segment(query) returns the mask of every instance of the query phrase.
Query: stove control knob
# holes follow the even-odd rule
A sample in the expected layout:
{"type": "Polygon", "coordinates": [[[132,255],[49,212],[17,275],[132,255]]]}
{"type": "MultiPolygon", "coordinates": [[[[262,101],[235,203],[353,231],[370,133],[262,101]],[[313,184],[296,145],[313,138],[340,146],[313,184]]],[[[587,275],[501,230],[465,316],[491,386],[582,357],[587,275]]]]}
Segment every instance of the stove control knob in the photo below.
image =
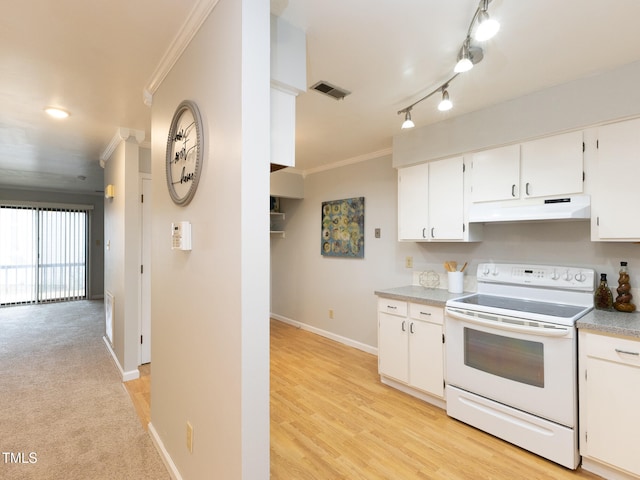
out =
{"type": "Polygon", "coordinates": [[[552,275],[551,273],[551,279],[554,280],[554,281],[559,279],[560,277],[560,276],[554,268],[552,275]]]}
{"type": "Polygon", "coordinates": [[[494,268],[493,272],[491,272],[493,276],[497,276],[499,275],[499,271],[498,271],[497,267],[494,267],[494,268]]]}
{"type": "Polygon", "coordinates": [[[483,276],[485,276],[489,275],[490,272],[490,268],[487,266],[484,267],[482,272],[483,276]]]}
{"type": "Polygon", "coordinates": [[[587,277],[586,276],[583,272],[579,272],[579,273],[575,275],[575,280],[579,282],[583,282],[585,281],[587,277]]]}
{"type": "Polygon", "coordinates": [[[567,281],[571,281],[573,277],[573,275],[567,270],[563,276],[562,278],[567,281]]]}

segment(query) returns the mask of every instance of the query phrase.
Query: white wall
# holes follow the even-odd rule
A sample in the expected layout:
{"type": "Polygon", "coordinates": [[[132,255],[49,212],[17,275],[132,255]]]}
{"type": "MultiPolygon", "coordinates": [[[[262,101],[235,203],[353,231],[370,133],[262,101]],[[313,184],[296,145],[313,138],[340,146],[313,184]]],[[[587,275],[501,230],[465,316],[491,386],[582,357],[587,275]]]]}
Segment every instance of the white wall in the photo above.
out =
{"type": "Polygon", "coordinates": [[[140,248],[140,211],[138,178],[139,164],[139,145],[133,141],[122,141],[104,165],[104,185],[113,184],[115,189],[115,197],[105,201],[104,228],[105,267],[104,288],[114,296],[113,340],[112,347],[125,378],[137,378],[139,359],[139,312],[140,248]]]}
{"type": "Polygon", "coordinates": [[[272,313],[290,320],[297,321],[368,346],[377,347],[375,290],[411,283],[411,270],[404,268],[404,255],[417,255],[419,251],[414,244],[397,243],[397,182],[390,155],[380,158],[308,175],[305,179],[303,200],[281,199],[281,210],[286,213],[285,238],[273,237],[271,241],[272,297],[272,313]],[[365,198],[365,259],[327,257],[321,256],[321,202],[361,196],[365,198]],[[381,228],[381,239],[374,238],[374,228],[381,228]],[[329,318],[329,308],[334,310],[334,319],[329,318]]]}
{"type": "Polygon", "coordinates": [[[153,233],[152,260],[152,356],[153,360],[151,426],[183,479],[267,479],[269,475],[269,267],[268,262],[269,124],[269,5],[259,0],[220,0],[154,95],[152,110],[153,233]],[[171,119],[178,104],[187,98],[196,102],[202,115],[205,146],[201,180],[192,202],[184,207],[174,205],[167,191],[164,169],[166,141],[171,119]],[[192,223],[192,252],[171,251],[170,224],[179,220],[192,223]],[[193,453],[186,449],[186,422],[193,426],[193,453]]]}

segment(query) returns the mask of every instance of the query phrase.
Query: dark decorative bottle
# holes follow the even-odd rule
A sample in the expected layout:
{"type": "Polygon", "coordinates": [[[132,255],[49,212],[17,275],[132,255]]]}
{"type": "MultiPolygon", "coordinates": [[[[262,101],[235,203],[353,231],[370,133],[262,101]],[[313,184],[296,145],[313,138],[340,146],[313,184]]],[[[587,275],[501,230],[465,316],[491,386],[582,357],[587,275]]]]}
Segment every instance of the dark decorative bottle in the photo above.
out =
{"type": "Polygon", "coordinates": [[[627,262],[620,262],[621,267],[620,267],[617,291],[618,295],[613,306],[616,310],[624,312],[631,312],[635,311],[636,307],[631,301],[632,300],[631,287],[629,282],[630,278],[627,268],[627,262]]]}
{"type": "Polygon", "coordinates": [[[595,292],[594,299],[594,305],[596,309],[605,310],[611,310],[613,306],[613,296],[611,291],[608,286],[606,274],[602,273],[601,276],[600,283],[595,292]]]}

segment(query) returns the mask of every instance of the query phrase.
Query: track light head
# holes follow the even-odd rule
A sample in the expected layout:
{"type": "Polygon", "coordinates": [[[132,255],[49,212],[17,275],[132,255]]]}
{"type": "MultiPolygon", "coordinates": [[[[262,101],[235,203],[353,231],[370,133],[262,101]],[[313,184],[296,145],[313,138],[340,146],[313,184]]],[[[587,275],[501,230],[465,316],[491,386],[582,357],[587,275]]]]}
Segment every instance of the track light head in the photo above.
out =
{"type": "Polygon", "coordinates": [[[458,55],[457,62],[453,70],[457,73],[462,73],[468,71],[472,69],[474,65],[470,57],[468,37],[463,44],[458,55]]]}
{"type": "Polygon", "coordinates": [[[500,28],[499,22],[494,19],[491,19],[485,8],[478,15],[478,23],[474,35],[474,39],[478,41],[485,41],[491,38],[496,35],[500,28]]]}
{"type": "Polygon", "coordinates": [[[442,91],[442,99],[438,106],[438,110],[441,111],[447,111],[451,109],[453,105],[449,98],[449,96],[448,92],[445,86],[442,91]]]}
{"type": "Polygon", "coordinates": [[[410,109],[406,111],[405,115],[405,119],[403,123],[401,128],[404,129],[408,129],[413,128],[416,126],[415,125],[411,118],[410,109]]]}

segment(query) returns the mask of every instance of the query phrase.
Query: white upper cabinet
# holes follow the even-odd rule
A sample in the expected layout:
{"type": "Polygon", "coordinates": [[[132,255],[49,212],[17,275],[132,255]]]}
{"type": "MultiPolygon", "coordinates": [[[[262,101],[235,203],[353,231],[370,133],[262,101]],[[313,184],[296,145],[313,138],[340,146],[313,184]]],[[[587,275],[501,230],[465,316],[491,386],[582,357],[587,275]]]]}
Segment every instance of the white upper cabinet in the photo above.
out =
{"type": "Polygon", "coordinates": [[[462,157],[454,157],[398,169],[398,239],[406,241],[473,241],[478,239],[479,233],[474,232],[471,236],[465,223],[464,161],[462,157]]]}
{"type": "Polygon", "coordinates": [[[640,123],[639,119],[601,126],[598,130],[598,144],[596,165],[593,178],[594,190],[592,205],[592,240],[619,241],[640,241],[640,221],[636,213],[640,200],[640,123]]]}
{"type": "Polygon", "coordinates": [[[403,168],[398,170],[398,236],[399,240],[426,240],[429,221],[428,208],[429,194],[428,196],[429,182],[429,163],[425,163],[403,168]]]}
{"type": "Polygon", "coordinates": [[[513,199],[519,197],[520,170],[520,145],[513,145],[487,150],[474,154],[472,158],[472,202],[496,201],[513,199]]]}
{"type": "Polygon", "coordinates": [[[429,237],[433,239],[448,240],[462,240],[464,236],[464,182],[463,178],[464,170],[463,157],[457,157],[429,163],[429,218],[430,222],[429,237]]]}
{"type": "Polygon", "coordinates": [[[545,138],[520,144],[482,151],[473,155],[472,166],[472,202],[500,201],[582,193],[583,189],[583,133],[579,131],[545,138]]]}
{"type": "Polygon", "coordinates": [[[583,193],[583,131],[578,131],[528,142],[521,144],[522,196],[527,197],[539,197],[583,193]]]}

